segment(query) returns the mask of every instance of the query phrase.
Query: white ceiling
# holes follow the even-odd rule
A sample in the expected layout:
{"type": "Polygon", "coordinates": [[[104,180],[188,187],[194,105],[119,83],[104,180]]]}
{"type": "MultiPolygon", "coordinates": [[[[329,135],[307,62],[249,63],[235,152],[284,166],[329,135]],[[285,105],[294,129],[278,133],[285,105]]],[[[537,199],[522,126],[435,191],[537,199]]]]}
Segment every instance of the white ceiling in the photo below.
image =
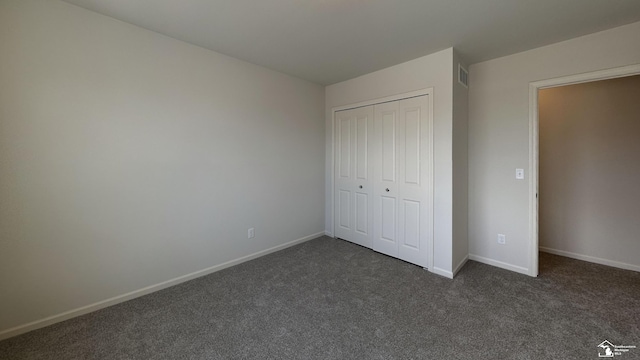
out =
{"type": "Polygon", "coordinates": [[[469,64],[506,55],[640,20],[640,0],[64,0],[114,18],[237,58],[324,85],[339,82],[454,46],[469,64]]]}

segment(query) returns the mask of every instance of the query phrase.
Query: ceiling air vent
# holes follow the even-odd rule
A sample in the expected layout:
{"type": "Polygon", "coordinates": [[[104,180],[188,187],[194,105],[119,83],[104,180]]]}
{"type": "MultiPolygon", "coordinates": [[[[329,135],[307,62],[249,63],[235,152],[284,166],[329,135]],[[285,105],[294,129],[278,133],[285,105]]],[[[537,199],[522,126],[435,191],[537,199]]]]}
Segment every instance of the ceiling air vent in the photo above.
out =
{"type": "Polygon", "coordinates": [[[458,65],[458,82],[466,88],[468,88],[468,71],[459,64],[458,65]]]}

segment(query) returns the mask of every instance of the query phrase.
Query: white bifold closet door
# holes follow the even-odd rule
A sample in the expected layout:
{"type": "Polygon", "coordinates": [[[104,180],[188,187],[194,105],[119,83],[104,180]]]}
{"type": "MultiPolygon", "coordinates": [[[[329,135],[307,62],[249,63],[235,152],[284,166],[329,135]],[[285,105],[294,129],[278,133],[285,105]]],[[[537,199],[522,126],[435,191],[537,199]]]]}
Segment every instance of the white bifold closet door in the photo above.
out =
{"type": "Polygon", "coordinates": [[[430,111],[427,95],[355,109],[336,112],[337,138],[336,145],[336,236],[374,249],[379,252],[422,266],[428,266],[428,245],[432,231],[429,219],[432,218],[431,201],[431,176],[430,111]]]}
{"type": "Polygon", "coordinates": [[[375,158],[373,182],[373,218],[374,228],[373,250],[422,266],[427,266],[428,253],[427,243],[432,233],[428,219],[432,216],[429,204],[430,190],[430,133],[427,95],[398,101],[375,105],[375,158]]]}
{"type": "Polygon", "coordinates": [[[371,158],[371,145],[374,122],[373,107],[369,106],[337,112],[336,117],[337,130],[336,135],[335,202],[336,206],[335,213],[336,217],[335,235],[340,238],[348,240],[360,245],[371,248],[373,237],[371,195],[372,174],[371,158]]]}

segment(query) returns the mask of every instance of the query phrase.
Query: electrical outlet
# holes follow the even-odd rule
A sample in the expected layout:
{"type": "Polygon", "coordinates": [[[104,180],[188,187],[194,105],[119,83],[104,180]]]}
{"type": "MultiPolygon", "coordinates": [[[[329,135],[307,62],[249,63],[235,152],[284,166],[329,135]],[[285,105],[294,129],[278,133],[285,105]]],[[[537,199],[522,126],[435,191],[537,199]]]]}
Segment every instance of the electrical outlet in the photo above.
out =
{"type": "Polygon", "coordinates": [[[247,233],[248,239],[254,238],[255,236],[255,232],[254,228],[249,228],[247,233]]]}
{"type": "Polygon", "coordinates": [[[498,244],[506,244],[506,236],[503,234],[498,234],[497,240],[498,244]]]}

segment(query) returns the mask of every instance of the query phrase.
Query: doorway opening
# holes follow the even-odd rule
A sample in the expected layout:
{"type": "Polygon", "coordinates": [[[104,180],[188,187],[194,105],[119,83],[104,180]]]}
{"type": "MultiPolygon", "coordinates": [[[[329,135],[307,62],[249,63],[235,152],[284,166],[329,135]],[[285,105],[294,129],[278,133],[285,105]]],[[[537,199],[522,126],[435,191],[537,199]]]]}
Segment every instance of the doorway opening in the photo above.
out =
{"type": "Polygon", "coordinates": [[[530,185],[530,276],[538,276],[538,255],[541,251],[640,272],[640,264],[633,264],[631,255],[624,250],[640,251],[640,244],[632,241],[638,236],[633,230],[637,221],[630,219],[640,208],[631,198],[637,191],[627,180],[637,183],[640,170],[634,149],[639,148],[640,116],[622,113],[637,110],[636,100],[640,95],[640,64],[630,66],[530,83],[530,171],[532,178],[530,185]],[[617,95],[606,91],[613,85],[622,86],[617,95]],[[621,226],[626,221],[627,227],[621,226]]]}

